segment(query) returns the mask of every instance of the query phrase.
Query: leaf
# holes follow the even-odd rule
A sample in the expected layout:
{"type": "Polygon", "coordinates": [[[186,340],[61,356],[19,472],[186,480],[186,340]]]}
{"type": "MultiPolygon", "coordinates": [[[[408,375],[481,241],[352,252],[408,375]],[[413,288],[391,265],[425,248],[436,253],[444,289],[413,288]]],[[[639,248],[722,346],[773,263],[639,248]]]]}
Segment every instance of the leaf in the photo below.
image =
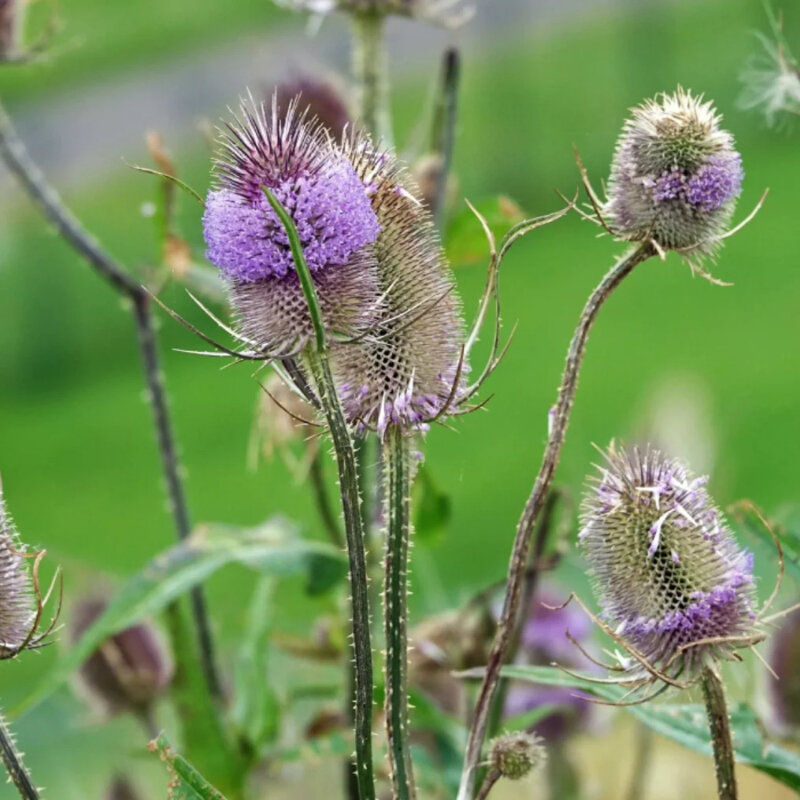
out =
{"type": "Polygon", "coordinates": [[[264,746],[275,742],[279,730],[281,709],[277,696],[269,684],[268,667],[268,650],[273,618],[273,597],[276,583],[270,576],[260,579],[253,594],[244,637],[237,654],[235,669],[235,700],[233,710],[233,718],[249,755],[256,758],[264,746]]]}
{"type": "Polygon", "coordinates": [[[106,639],[143,618],[154,614],[228,564],[238,563],[273,577],[284,577],[305,573],[308,577],[307,591],[311,594],[318,594],[328,590],[346,575],[346,562],[342,553],[327,543],[305,541],[299,538],[295,527],[285,519],[274,518],[255,528],[240,528],[228,525],[212,524],[199,527],[189,538],[153,559],[139,572],[126,581],[103,613],[83,635],[77,644],[62,657],[34,690],[14,711],[18,714],[38,704],[62,684],[106,639]]]}
{"type": "Polygon", "coordinates": [[[173,751],[166,736],[162,733],[156,739],[148,745],[148,749],[158,754],[166,765],[171,775],[168,791],[168,800],[226,800],[222,794],[207,782],[199,772],[187,761],[181,756],[173,751]]]}
{"type": "MultiPolygon", "coordinates": [[[[489,252],[488,243],[481,224],[471,210],[466,207],[453,217],[447,227],[445,240],[448,259],[455,266],[463,266],[483,263],[487,261],[489,252]]],[[[476,204],[477,209],[485,219],[490,229],[498,240],[504,235],[509,228],[525,219],[527,215],[519,205],[507,196],[501,195],[476,204]]]]}
{"type": "Polygon", "coordinates": [[[423,465],[419,469],[414,489],[414,500],[413,523],[417,541],[430,543],[439,540],[444,534],[446,528],[452,516],[452,502],[450,496],[441,491],[433,479],[428,468],[423,465]]]}
{"type": "MultiPolygon", "coordinates": [[[[800,755],[770,742],[765,741],[760,729],[758,719],[751,708],[742,703],[733,707],[730,714],[736,760],[767,774],[796,791],[800,791],[800,755]]],[[[693,750],[710,755],[712,751],[704,707],[698,704],[647,704],[621,707],[653,730],[693,750]]],[[[505,677],[546,685],[579,689],[602,699],[613,702],[619,701],[626,690],[616,685],[600,684],[571,676],[554,667],[509,666],[502,669],[505,677]]],[[[462,677],[482,678],[484,670],[480,669],[461,673],[462,677]]]]}

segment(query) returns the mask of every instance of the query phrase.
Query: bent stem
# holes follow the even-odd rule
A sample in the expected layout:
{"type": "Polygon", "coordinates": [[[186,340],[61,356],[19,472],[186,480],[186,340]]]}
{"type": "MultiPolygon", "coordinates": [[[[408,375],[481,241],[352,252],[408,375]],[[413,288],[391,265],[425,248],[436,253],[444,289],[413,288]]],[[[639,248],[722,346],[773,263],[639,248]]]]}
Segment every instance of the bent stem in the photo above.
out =
{"type": "MultiPolygon", "coordinates": [[[[175,442],[166,399],[166,392],[159,362],[152,312],[147,291],[112,257],[69,210],[28,153],[4,109],[0,103],[0,155],[47,220],[51,222],[60,236],[103,278],[120,294],[132,303],[140,352],[142,361],[173,521],[178,539],[183,540],[189,535],[191,527],[175,442]]],[[[202,587],[196,587],[192,594],[193,615],[201,657],[201,663],[209,693],[218,700],[222,697],[209,621],[202,587]]]]}
{"type": "Polygon", "coordinates": [[[734,757],[732,737],[723,684],[719,676],[711,666],[705,666],[701,678],[701,682],[713,748],[719,800],[737,800],[738,794],[734,766],[734,757]]]}
{"type": "Polygon", "coordinates": [[[559,460],[575,395],[580,370],[589,333],[603,304],[627,275],[638,265],[655,254],[652,244],[646,243],[637,246],[621,258],[602,279],[587,301],[570,344],[556,406],[550,413],[550,428],[543,460],[531,493],[519,521],[510,559],[505,597],[492,648],[480,690],[469,734],[458,796],[458,800],[470,800],[473,794],[481,752],[495,695],[499,684],[501,668],[506,661],[520,622],[521,599],[532,532],[545,503],[559,460]]]}
{"type": "Polygon", "coordinates": [[[40,800],[40,795],[34,784],[30,775],[22,760],[22,754],[17,750],[11,733],[2,715],[0,715],[0,757],[11,781],[17,789],[21,797],[25,800],[40,800]]]}
{"type": "Polygon", "coordinates": [[[360,121],[373,139],[382,141],[386,146],[391,146],[393,140],[389,102],[388,61],[384,40],[384,18],[380,12],[369,10],[352,13],[352,33],[353,37],[352,58],[353,79],[356,87],[360,121]]]}
{"type": "Polygon", "coordinates": [[[407,572],[411,529],[410,506],[410,492],[413,475],[409,439],[399,429],[393,428],[389,433],[386,451],[386,509],[387,531],[384,594],[384,618],[386,649],[385,682],[386,686],[385,713],[392,781],[395,800],[414,800],[416,793],[410,751],[408,717],[407,659],[408,655],[407,572]]]}
{"type": "Polygon", "coordinates": [[[278,216],[287,234],[300,284],[309,309],[315,339],[306,349],[306,358],[332,439],[337,463],[348,556],[352,615],[352,635],[355,675],[354,723],[355,727],[356,775],[361,800],[375,800],[375,790],[372,757],[372,708],[373,676],[368,587],[364,533],[354,446],[336,389],[329,362],[327,337],[318,300],[310,271],[306,263],[297,231],[290,216],[270,191],[264,187],[263,192],[278,216]]]}

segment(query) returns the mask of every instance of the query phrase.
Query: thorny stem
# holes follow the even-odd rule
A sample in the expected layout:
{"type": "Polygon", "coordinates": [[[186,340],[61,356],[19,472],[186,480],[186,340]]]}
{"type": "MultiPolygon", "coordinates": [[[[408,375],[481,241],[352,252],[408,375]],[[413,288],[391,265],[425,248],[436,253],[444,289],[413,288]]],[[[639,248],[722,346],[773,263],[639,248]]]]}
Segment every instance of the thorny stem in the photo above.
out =
{"type": "Polygon", "coordinates": [[[559,459],[575,395],[580,370],[589,333],[601,307],[621,282],[638,265],[656,253],[650,243],[637,246],[620,259],[603,278],[587,301],[570,344],[556,406],[550,416],[550,429],[542,463],[531,493],[518,524],[509,566],[506,593],[492,648],[478,698],[469,734],[458,800],[470,800],[473,794],[477,769],[502,666],[506,661],[516,630],[520,623],[521,598],[531,536],[548,494],[559,459]]]}
{"type": "Polygon", "coordinates": [[[732,737],[723,684],[719,676],[712,667],[706,666],[703,671],[701,681],[713,748],[719,800],[737,800],[738,794],[734,766],[734,757],[732,737]]]}
{"type": "Polygon", "coordinates": [[[388,62],[384,39],[384,19],[381,13],[367,10],[353,13],[352,18],[353,45],[352,50],[352,71],[357,92],[360,121],[372,137],[388,146],[392,144],[392,131],[389,104],[388,62]]]}
{"type": "Polygon", "coordinates": [[[407,574],[411,530],[410,499],[412,472],[410,441],[399,429],[392,429],[386,447],[386,543],[384,597],[384,620],[386,648],[385,683],[386,687],[385,708],[387,735],[394,796],[395,800],[413,800],[416,794],[410,750],[408,723],[408,643],[407,574]]]}
{"type": "Polygon", "coordinates": [[[16,787],[21,797],[25,800],[39,800],[40,795],[34,784],[30,775],[22,760],[22,754],[17,751],[12,735],[1,714],[0,716],[0,756],[7,772],[10,780],[16,787]]]}
{"type": "MultiPolygon", "coordinates": [[[[117,291],[132,302],[138,339],[161,459],[174,524],[179,541],[185,539],[191,531],[188,511],[166,399],[166,394],[160,366],[148,293],[101,245],[69,210],[28,153],[24,144],[17,134],[4,108],[0,103],[0,154],[11,172],[15,175],[46,218],[54,225],[58,233],[102,277],[117,291]]],[[[221,698],[221,688],[217,672],[210,626],[202,587],[196,587],[192,594],[193,615],[201,654],[202,665],[209,691],[216,698],[221,698]]]]}
{"type": "Polygon", "coordinates": [[[264,187],[264,193],[287,233],[299,281],[308,306],[315,338],[306,349],[306,357],[333,443],[337,462],[348,555],[352,614],[352,637],[355,666],[355,728],[356,772],[361,800],[375,800],[375,790],[372,757],[372,709],[373,675],[367,570],[364,540],[364,528],[354,447],[337,392],[330,366],[327,339],[314,283],[303,253],[298,234],[291,217],[270,191],[264,187]]]}
{"type": "Polygon", "coordinates": [[[476,796],[476,800],[486,800],[494,786],[500,778],[501,776],[500,772],[495,768],[491,768],[485,777],[476,796]]]}

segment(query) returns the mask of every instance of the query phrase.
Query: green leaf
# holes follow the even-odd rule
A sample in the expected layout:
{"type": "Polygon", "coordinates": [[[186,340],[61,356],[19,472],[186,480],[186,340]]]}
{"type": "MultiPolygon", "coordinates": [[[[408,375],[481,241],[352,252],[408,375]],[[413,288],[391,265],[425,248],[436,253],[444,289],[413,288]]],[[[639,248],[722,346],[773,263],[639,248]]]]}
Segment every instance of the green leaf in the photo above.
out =
{"type": "MultiPolygon", "coordinates": [[[[757,717],[751,708],[741,703],[730,710],[736,760],[767,774],[796,791],[800,791],[800,755],[777,745],[764,740],[757,717]]],[[[710,755],[712,751],[704,706],[697,704],[658,704],[652,703],[621,707],[653,730],[693,750],[710,755]]],[[[589,680],[573,677],[554,667],[510,666],[503,668],[504,677],[546,685],[579,689],[609,702],[619,702],[627,690],[615,685],[594,683],[589,680]]],[[[465,677],[482,677],[483,669],[461,673],[465,677]]]]}
{"type": "Polygon", "coordinates": [[[235,697],[233,716],[241,740],[251,758],[257,758],[265,745],[273,744],[277,738],[280,722],[280,705],[274,690],[269,686],[268,657],[269,640],[272,628],[275,581],[268,576],[260,580],[253,594],[244,637],[237,655],[235,667],[235,697]]]}
{"type": "Polygon", "coordinates": [[[419,542],[433,543],[442,537],[452,516],[452,504],[450,496],[440,490],[430,473],[429,469],[422,465],[419,469],[414,488],[414,500],[413,521],[416,538],[419,542]]]}
{"type": "MultiPolygon", "coordinates": [[[[448,259],[455,266],[462,266],[485,263],[488,259],[489,251],[487,239],[480,222],[469,208],[465,207],[459,213],[454,215],[447,227],[445,239],[448,259]]],[[[525,219],[527,215],[516,202],[506,196],[502,195],[476,203],[475,207],[485,219],[490,229],[499,241],[509,228],[525,219]]]]}
{"type": "Polygon", "coordinates": [[[106,639],[145,617],[151,616],[228,564],[238,563],[273,577],[283,577],[306,573],[308,577],[307,590],[312,594],[318,594],[329,589],[346,575],[346,562],[339,550],[326,543],[304,541],[298,537],[296,528],[285,519],[275,518],[255,528],[240,528],[228,525],[212,524],[201,526],[186,540],[151,560],[143,569],[125,582],[104,612],[84,634],[76,645],[62,657],[34,690],[15,710],[17,714],[38,704],[60,686],[106,639]]]}
{"type": "Polygon", "coordinates": [[[173,751],[166,737],[162,732],[157,739],[148,746],[150,750],[157,753],[166,765],[171,775],[168,791],[168,800],[225,800],[224,796],[206,781],[200,773],[187,761],[181,756],[173,751]]]}

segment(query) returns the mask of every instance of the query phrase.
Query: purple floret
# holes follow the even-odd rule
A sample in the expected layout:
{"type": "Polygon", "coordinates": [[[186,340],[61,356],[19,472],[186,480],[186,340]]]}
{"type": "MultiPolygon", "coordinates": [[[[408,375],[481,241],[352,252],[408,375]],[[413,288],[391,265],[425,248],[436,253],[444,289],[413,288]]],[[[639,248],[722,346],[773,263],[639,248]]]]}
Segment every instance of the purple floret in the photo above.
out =
{"type": "MultiPolygon", "coordinates": [[[[361,248],[375,241],[380,227],[364,187],[353,169],[345,159],[332,155],[318,170],[303,172],[268,187],[290,214],[297,228],[309,268],[313,273],[326,267],[344,265],[361,248]]],[[[209,192],[204,217],[204,232],[207,245],[207,257],[228,277],[244,283],[254,282],[270,277],[282,278],[295,269],[287,235],[263,193],[251,199],[231,189],[225,188],[209,192]]]]}
{"type": "Polygon", "coordinates": [[[739,154],[734,152],[709,158],[694,174],[690,175],[676,166],[656,180],[653,190],[653,199],[658,203],[680,199],[703,212],[712,212],[721,208],[740,194],[744,175],[739,154]]]}

